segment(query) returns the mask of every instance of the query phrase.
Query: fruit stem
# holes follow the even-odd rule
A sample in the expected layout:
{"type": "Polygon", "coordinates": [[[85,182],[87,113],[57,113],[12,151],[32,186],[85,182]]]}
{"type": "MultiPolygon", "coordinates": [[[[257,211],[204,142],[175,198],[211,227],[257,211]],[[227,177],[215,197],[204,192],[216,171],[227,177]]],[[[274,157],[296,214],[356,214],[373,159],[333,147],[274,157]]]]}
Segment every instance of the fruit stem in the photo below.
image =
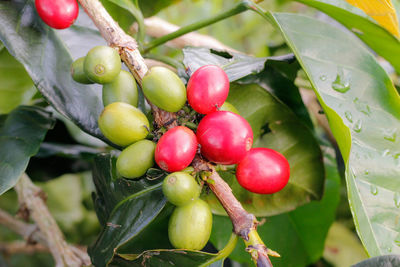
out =
{"type": "Polygon", "coordinates": [[[240,2],[230,9],[219,14],[199,21],[180,28],[180,29],[176,31],[163,36],[159,38],[153,40],[145,45],[144,45],[142,53],[148,53],[152,49],[167,42],[171,40],[179,37],[190,32],[192,32],[202,28],[220,21],[248,10],[252,2],[248,0],[240,2]]]}
{"type": "Polygon", "coordinates": [[[218,252],[216,257],[213,258],[198,267],[203,267],[208,266],[215,262],[219,261],[219,260],[227,258],[232,252],[236,246],[238,238],[238,236],[234,233],[232,233],[229,240],[228,241],[224,248],[218,252]]]}

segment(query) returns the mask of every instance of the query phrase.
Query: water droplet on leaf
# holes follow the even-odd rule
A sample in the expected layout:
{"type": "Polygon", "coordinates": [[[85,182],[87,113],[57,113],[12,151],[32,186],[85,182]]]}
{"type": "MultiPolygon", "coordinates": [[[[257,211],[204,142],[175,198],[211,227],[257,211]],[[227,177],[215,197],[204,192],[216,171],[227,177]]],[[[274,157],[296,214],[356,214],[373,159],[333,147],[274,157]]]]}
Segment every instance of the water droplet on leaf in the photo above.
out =
{"type": "Polygon", "coordinates": [[[365,170],[364,174],[367,175],[369,174],[369,170],[365,170]]]}
{"type": "Polygon", "coordinates": [[[371,114],[371,110],[369,105],[364,101],[360,100],[359,98],[355,98],[353,101],[354,104],[356,109],[364,114],[369,116],[371,114]]]}
{"type": "Polygon", "coordinates": [[[371,194],[376,195],[378,194],[378,190],[377,186],[371,184],[370,189],[371,194]]]}
{"type": "Polygon", "coordinates": [[[354,126],[353,130],[358,133],[361,132],[362,128],[362,122],[361,120],[357,120],[357,121],[354,126]]]}
{"type": "Polygon", "coordinates": [[[400,235],[398,235],[396,239],[394,241],[395,244],[400,247],[400,235]]]}
{"type": "Polygon", "coordinates": [[[353,122],[352,115],[350,111],[346,111],[345,114],[346,119],[351,123],[353,122]]]}
{"type": "Polygon", "coordinates": [[[390,142],[394,142],[396,141],[397,133],[396,134],[397,129],[395,128],[393,129],[385,129],[384,132],[384,139],[390,141],[390,142]]]}
{"type": "Polygon", "coordinates": [[[382,156],[385,157],[389,155],[390,155],[390,150],[389,149],[385,149],[382,153],[382,156]]]}
{"type": "Polygon", "coordinates": [[[394,199],[395,205],[397,208],[400,208],[400,193],[396,192],[394,195],[394,199]]]}
{"type": "Polygon", "coordinates": [[[327,78],[327,76],[326,75],[322,75],[319,77],[321,81],[325,81],[327,78]]]}
{"type": "Polygon", "coordinates": [[[331,85],[334,90],[338,92],[343,93],[347,92],[350,88],[350,86],[349,82],[345,77],[344,72],[342,68],[339,68],[338,71],[335,81],[332,82],[332,85],[331,85]]]}

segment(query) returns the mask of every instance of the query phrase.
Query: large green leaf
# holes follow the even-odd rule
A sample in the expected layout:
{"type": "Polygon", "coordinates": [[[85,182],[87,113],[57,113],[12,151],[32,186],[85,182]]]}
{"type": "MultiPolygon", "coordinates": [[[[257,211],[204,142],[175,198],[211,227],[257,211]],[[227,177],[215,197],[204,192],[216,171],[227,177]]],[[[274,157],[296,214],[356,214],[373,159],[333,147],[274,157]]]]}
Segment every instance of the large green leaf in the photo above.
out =
{"type": "MultiPolygon", "coordinates": [[[[23,1],[0,1],[0,39],[11,54],[21,63],[22,63],[38,89],[50,104],[58,111],[66,117],[70,119],[82,129],[88,133],[105,140],[98,127],[97,123],[97,119],[103,108],[101,98],[101,92],[95,90],[95,86],[79,84],[73,81],[69,72],[72,61],[70,54],[65,45],[54,30],[44,24],[38,16],[35,10],[33,1],[21,0],[23,1]]],[[[85,38],[82,34],[80,39],[74,38],[79,44],[91,42],[85,38]]]]}
{"type": "MultiPolygon", "coordinates": [[[[321,201],[313,201],[288,213],[266,218],[264,223],[257,228],[258,232],[263,240],[269,248],[278,252],[283,256],[280,258],[271,258],[273,266],[292,267],[297,267],[306,266],[314,262],[320,258],[324,248],[325,240],[330,226],[335,219],[336,209],[339,202],[340,182],[340,177],[336,166],[336,162],[334,150],[328,147],[323,147],[324,161],[326,168],[325,192],[321,201]]],[[[213,229],[211,237],[211,242],[219,249],[221,248],[231,232],[231,223],[228,218],[220,216],[214,216],[213,229]]],[[[230,257],[236,261],[251,263],[251,258],[245,250],[243,242],[239,242],[238,245],[230,257]]]]}
{"type": "MultiPolygon", "coordinates": [[[[254,194],[242,188],[238,183],[234,175],[224,172],[220,174],[231,187],[234,194],[246,210],[258,216],[270,216],[291,210],[314,199],[320,199],[323,192],[324,176],[324,170],[321,151],[317,141],[309,128],[302,123],[287,106],[283,104],[264,89],[257,85],[245,85],[231,84],[230,93],[227,100],[234,105],[240,113],[251,125],[254,133],[254,147],[269,147],[282,153],[289,161],[291,174],[288,185],[280,192],[268,195],[254,194]]],[[[203,197],[208,200],[216,214],[225,215],[225,212],[213,194],[208,194],[203,197]]]]}
{"type": "Polygon", "coordinates": [[[52,128],[54,121],[50,113],[40,108],[32,106],[20,106],[8,114],[0,129],[0,195],[16,184],[19,178],[25,170],[31,157],[37,153],[40,145],[44,138],[48,130],[52,128]]]}
{"type": "Polygon", "coordinates": [[[400,170],[399,165],[400,137],[400,98],[389,77],[364,45],[353,35],[323,22],[302,15],[273,13],[269,15],[277,24],[308,76],[328,118],[333,133],[337,141],[346,165],[346,178],[350,203],[356,227],[360,237],[369,254],[373,256],[391,253],[400,253],[400,227],[398,221],[400,209],[400,170]]]}
{"type": "Polygon", "coordinates": [[[398,73],[400,73],[400,41],[388,31],[378,24],[361,10],[353,6],[342,0],[297,0],[297,1],[318,9],[340,22],[355,34],[376,52],[391,63],[398,73]]]}
{"type": "Polygon", "coordinates": [[[96,188],[95,205],[97,214],[103,226],[103,229],[95,243],[90,247],[88,251],[95,266],[106,266],[112,259],[119,248],[131,240],[142,231],[157,217],[167,203],[161,189],[162,182],[158,181],[147,181],[146,179],[134,180],[117,179],[115,164],[115,158],[113,159],[110,154],[101,154],[95,160],[95,164],[93,172],[93,178],[96,188]]]}
{"type": "Polygon", "coordinates": [[[0,114],[9,112],[16,107],[21,104],[26,104],[32,97],[36,91],[30,78],[21,64],[17,61],[8,53],[7,49],[0,49],[0,114]]]}

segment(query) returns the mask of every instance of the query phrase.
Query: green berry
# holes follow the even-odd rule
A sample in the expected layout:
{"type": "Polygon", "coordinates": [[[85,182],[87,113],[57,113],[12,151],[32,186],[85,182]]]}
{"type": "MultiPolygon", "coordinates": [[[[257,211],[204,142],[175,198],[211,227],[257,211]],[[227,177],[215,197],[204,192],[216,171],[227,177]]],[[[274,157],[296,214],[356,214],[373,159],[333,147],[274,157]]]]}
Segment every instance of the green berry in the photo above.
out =
{"type": "Polygon", "coordinates": [[[164,194],[169,201],[173,204],[177,206],[181,206],[186,204],[198,198],[200,193],[200,187],[194,178],[194,177],[187,173],[183,172],[175,172],[170,174],[164,179],[162,188],[164,194]]]}
{"type": "Polygon", "coordinates": [[[200,250],[205,246],[209,239],[212,227],[212,213],[207,203],[201,199],[197,199],[186,205],[176,207],[170,218],[168,228],[169,240],[174,247],[180,249],[185,249],[200,250]]]}
{"type": "Polygon", "coordinates": [[[150,168],[154,165],[154,154],[156,145],[154,142],[147,140],[140,140],[124,149],[119,156],[117,160],[116,165],[117,170],[123,177],[128,178],[137,178],[143,176],[147,171],[150,168]]]}
{"type": "Polygon", "coordinates": [[[183,107],[186,102],[186,89],[183,83],[180,79],[175,73],[168,69],[164,67],[157,67],[152,68],[147,72],[142,81],[142,88],[145,95],[153,104],[162,109],[171,112],[177,112],[183,107]]]}
{"type": "Polygon", "coordinates": [[[79,83],[86,84],[92,84],[93,82],[89,80],[84,71],[84,63],[85,57],[81,57],[74,61],[71,66],[71,75],[73,79],[74,80],[79,83]]]}
{"type": "Polygon", "coordinates": [[[84,70],[88,78],[92,81],[101,84],[112,82],[117,76],[120,72],[121,68],[121,60],[118,52],[114,49],[108,46],[96,46],[89,51],[85,58],[84,63],[84,70]]]}
{"type": "Polygon", "coordinates": [[[146,116],[137,108],[125,103],[119,102],[115,102],[105,107],[99,118],[98,123],[101,131],[107,139],[108,138],[111,142],[120,146],[127,146],[135,142],[143,139],[147,136],[149,127],[149,122],[146,116]]]}
{"type": "Polygon", "coordinates": [[[238,111],[233,105],[226,101],[225,101],[223,105],[221,106],[219,110],[222,111],[229,111],[237,114],[240,115],[238,111]]]}
{"type": "Polygon", "coordinates": [[[130,73],[124,70],[121,70],[117,77],[111,82],[103,85],[102,97],[104,106],[106,106],[114,102],[123,102],[131,105],[137,107],[138,105],[138,91],[135,79],[130,73]]]}

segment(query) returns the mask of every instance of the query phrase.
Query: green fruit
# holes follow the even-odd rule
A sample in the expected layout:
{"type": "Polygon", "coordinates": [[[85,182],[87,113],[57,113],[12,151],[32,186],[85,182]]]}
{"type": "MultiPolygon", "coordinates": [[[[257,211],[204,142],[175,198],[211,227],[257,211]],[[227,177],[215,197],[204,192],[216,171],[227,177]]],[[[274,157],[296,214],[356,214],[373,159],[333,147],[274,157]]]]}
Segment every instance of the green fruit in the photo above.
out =
{"type": "Polygon", "coordinates": [[[121,68],[121,60],[119,55],[117,51],[111,47],[105,46],[96,46],[89,51],[85,58],[84,63],[84,70],[87,76],[91,81],[102,84],[112,82],[117,76],[120,72],[121,68]]]}
{"type": "Polygon", "coordinates": [[[225,101],[223,105],[221,106],[219,110],[222,111],[229,111],[237,114],[240,115],[238,111],[233,105],[226,101],[225,101]]]}
{"type": "Polygon", "coordinates": [[[164,179],[162,189],[165,196],[171,203],[177,206],[181,206],[186,204],[198,198],[200,193],[200,187],[196,181],[195,181],[194,177],[187,173],[183,172],[174,172],[169,175],[164,179]]]}
{"type": "Polygon", "coordinates": [[[156,145],[154,142],[147,140],[140,140],[124,149],[119,156],[117,160],[116,165],[117,170],[123,177],[130,178],[137,178],[142,176],[146,173],[148,169],[154,165],[154,154],[156,145]]]}
{"type": "Polygon", "coordinates": [[[212,227],[212,213],[207,203],[200,199],[193,201],[186,205],[176,207],[170,218],[168,228],[169,240],[174,247],[180,249],[187,249],[200,250],[205,246],[209,239],[212,227]]]}
{"type": "Polygon", "coordinates": [[[115,102],[105,107],[99,118],[98,123],[101,131],[107,139],[108,138],[111,142],[120,146],[127,146],[135,142],[143,139],[147,136],[149,127],[149,122],[144,114],[137,108],[125,103],[119,102],[115,102]]]}
{"type": "Polygon", "coordinates": [[[111,82],[103,85],[103,90],[102,95],[104,107],[114,102],[123,102],[131,105],[137,107],[138,103],[138,92],[136,82],[133,76],[128,72],[124,70],[121,70],[117,77],[111,82]]]}
{"type": "Polygon", "coordinates": [[[89,80],[84,71],[84,63],[85,57],[81,57],[74,61],[71,66],[71,75],[74,81],[84,84],[92,84],[93,82],[89,80]]]}
{"type": "Polygon", "coordinates": [[[142,81],[142,88],[145,95],[153,104],[162,109],[171,112],[177,112],[183,107],[186,102],[186,89],[183,83],[180,79],[175,73],[168,69],[164,67],[157,67],[152,68],[147,72],[142,81]]]}

